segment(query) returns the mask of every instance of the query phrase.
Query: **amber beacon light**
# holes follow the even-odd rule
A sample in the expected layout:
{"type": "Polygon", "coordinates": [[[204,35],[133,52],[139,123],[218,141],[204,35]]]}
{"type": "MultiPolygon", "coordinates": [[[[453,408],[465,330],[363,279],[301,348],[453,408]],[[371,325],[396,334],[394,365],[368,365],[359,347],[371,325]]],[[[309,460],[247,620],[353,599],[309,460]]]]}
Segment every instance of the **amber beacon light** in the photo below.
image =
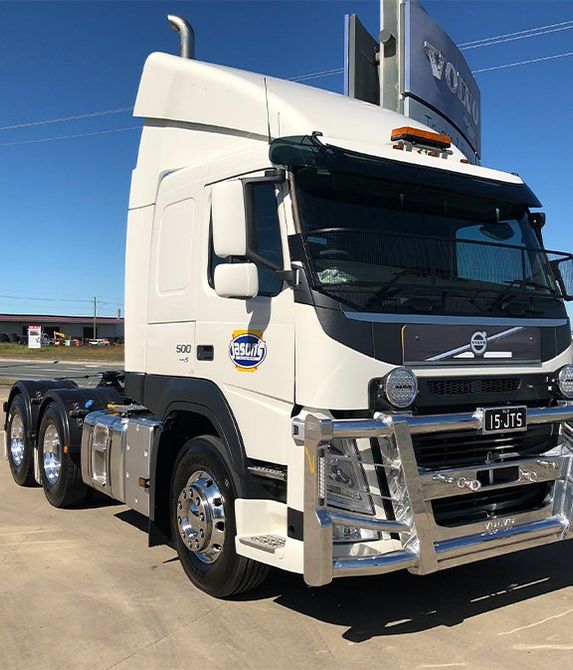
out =
{"type": "Polygon", "coordinates": [[[392,130],[391,141],[400,141],[400,140],[414,144],[423,144],[427,146],[433,146],[437,148],[450,148],[452,139],[447,135],[423,130],[416,128],[406,126],[398,128],[392,130]]]}

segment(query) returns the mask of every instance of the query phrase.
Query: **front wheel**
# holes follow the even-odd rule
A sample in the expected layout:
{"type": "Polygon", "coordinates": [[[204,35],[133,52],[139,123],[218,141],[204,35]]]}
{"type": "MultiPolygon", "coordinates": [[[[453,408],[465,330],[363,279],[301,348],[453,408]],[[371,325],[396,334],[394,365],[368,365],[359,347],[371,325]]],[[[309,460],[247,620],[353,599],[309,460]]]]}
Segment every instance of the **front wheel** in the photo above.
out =
{"type": "Polygon", "coordinates": [[[80,505],[85,499],[89,489],[82,481],[80,467],[74,461],[65,442],[62,418],[56,404],[51,404],[46,410],[42,419],[39,434],[39,459],[41,479],[46,497],[51,504],[56,507],[66,507],[80,505]]]}
{"type": "Polygon", "coordinates": [[[232,482],[218,451],[224,447],[218,438],[211,436],[202,436],[191,440],[183,447],[176,461],[171,490],[171,507],[172,529],[180,561],[189,579],[202,590],[216,597],[223,598],[253,589],[262,583],[268,571],[267,566],[238,555],[235,550],[236,525],[234,511],[235,495],[232,482]]]}

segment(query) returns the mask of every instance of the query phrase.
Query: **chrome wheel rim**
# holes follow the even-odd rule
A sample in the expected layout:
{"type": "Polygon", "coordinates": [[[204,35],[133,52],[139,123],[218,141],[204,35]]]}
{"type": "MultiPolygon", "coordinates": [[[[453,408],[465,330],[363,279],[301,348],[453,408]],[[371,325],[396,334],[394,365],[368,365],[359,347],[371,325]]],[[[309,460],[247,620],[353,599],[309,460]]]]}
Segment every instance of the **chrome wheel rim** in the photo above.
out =
{"type": "Polygon", "coordinates": [[[22,463],[24,459],[25,445],[24,428],[22,418],[19,412],[13,414],[10,430],[10,449],[12,460],[16,467],[19,467],[22,463]]]}
{"type": "Polygon", "coordinates": [[[45,431],[43,441],[43,457],[44,473],[47,481],[51,486],[55,484],[59,478],[62,458],[62,449],[58,430],[54,424],[50,424],[45,431]]]}
{"type": "Polygon", "coordinates": [[[222,553],[225,537],[226,527],[224,499],[214,479],[208,472],[201,470],[192,474],[187,483],[180,493],[177,502],[177,520],[179,533],[186,547],[201,561],[208,564],[214,563],[222,553]]]}

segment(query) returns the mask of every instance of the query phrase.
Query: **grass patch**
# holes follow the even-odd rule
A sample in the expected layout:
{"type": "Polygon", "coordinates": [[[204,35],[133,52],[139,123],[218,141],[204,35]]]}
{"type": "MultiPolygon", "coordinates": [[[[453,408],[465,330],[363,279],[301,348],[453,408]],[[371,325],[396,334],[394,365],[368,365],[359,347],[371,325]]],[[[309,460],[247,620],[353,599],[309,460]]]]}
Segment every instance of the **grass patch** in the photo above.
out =
{"type": "Polygon", "coordinates": [[[0,343],[0,359],[45,360],[74,361],[87,361],[123,363],[124,359],[124,345],[104,346],[97,347],[93,346],[71,347],[60,346],[58,347],[52,346],[45,346],[40,349],[29,349],[24,345],[8,343],[0,343]]]}

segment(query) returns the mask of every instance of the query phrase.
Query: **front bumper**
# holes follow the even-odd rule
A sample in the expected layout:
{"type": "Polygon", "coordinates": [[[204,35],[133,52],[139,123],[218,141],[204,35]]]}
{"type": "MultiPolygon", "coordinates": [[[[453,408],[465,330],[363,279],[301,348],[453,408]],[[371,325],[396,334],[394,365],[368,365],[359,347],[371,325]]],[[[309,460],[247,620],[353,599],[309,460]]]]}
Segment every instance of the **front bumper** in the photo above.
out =
{"type": "Polygon", "coordinates": [[[305,449],[304,501],[304,579],[311,586],[327,585],[334,577],[379,574],[406,568],[417,574],[425,574],[450,567],[570,538],[573,509],[573,431],[566,422],[573,421],[573,403],[564,403],[556,407],[528,409],[527,424],[561,424],[560,446],[541,456],[453,469],[427,470],[418,467],[411,436],[418,434],[481,430],[481,412],[425,416],[377,413],[372,419],[353,419],[335,420],[311,413],[303,420],[293,419],[293,437],[305,449]],[[391,495],[395,520],[358,514],[329,507],[327,498],[328,444],[332,439],[378,439],[381,446],[382,462],[374,465],[385,469],[391,495]],[[547,482],[552,484],[550,500],[542,508],[508,515],[496,515],[489,520],[449,527],[436,524],[431,502],[444,497],[470,495],[478,489],[485,491],[528,485],[533,482],[547,482]],[[400,537],[401,550],[355,556],[334,557],[333,529],[335,525],[378,531],[400,537]],[[499,475],[509,465],[515,469],[515,476],[509,482],[499,475]],[[484,472],[490,479],[482,486],[484,472]]]}

